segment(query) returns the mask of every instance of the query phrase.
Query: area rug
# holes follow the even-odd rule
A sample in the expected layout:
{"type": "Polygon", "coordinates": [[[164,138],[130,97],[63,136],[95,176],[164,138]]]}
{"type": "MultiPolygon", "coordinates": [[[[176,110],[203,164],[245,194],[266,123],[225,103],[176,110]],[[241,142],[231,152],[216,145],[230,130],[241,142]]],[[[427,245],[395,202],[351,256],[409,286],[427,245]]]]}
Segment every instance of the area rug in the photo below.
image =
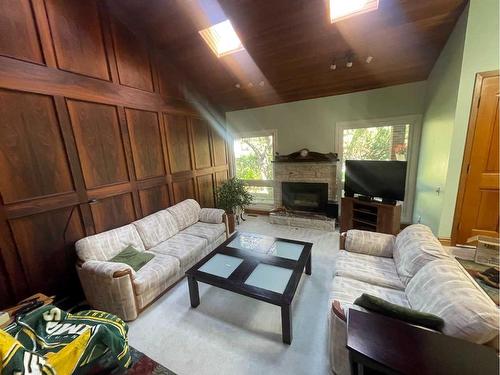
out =
{"type": "Polygon", "coordinates": [[[143,353],[137,350],[130,346],[130,351],[133,363],[130,369],[127,370],[126,374],[129,375],[175,375],[175,373],[153,360],[149,357],[143,353]]]}
{"type": "Polygon", "coordinates": [[[132,347],[130,347],[130,353],[132,360],[132,364],[130,368],[124,369],[118,366],[115,357],[108,352],[108,353],[95,362],[89,370],[87,370],[86,375],[176,375],[175,373],[155,361],[148,356],[132,347]]]}
{"type": "Polygon", "coordinates": [[[293,340],[291,345],[283,344],[281,334],[281,317],[279,307],[199,282],[201,304],[195,309],[191,308],[187,283],[185,278],[147,309],[135,320],[129,323],[129,344],[179,375],[235,375],[275,374],[300,375],[308,374],[321,375],[331,375],[328,353],[328,326],[329,302],[335,255],[338,251],[338,233],[270,224],[265,217],[249,218],[237,228],[241,231],[312,242],[312,276],[303,275],[293,301],[292,309],[293,323],[293,340]]]}

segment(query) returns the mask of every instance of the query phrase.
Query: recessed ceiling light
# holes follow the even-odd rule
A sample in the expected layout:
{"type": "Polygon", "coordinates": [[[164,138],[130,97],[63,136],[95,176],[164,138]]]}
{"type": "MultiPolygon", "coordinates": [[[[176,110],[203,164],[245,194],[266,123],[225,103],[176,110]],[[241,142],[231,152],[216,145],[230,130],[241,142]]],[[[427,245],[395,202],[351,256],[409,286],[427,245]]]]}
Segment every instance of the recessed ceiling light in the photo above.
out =
{"type": "Polygon", "coordinates": [[[371,11],[378,9],[379,0],[329,0],[330,12],[330,19],[332,23],[355,15],[371,11]]]}
{"type": "Polygon", "coordinates": [[[221,57],[244,49],[244,48],[230,21],[226,20],[203,30],[199,31],[199,33],[215,54],[217,57],[221,57]]]}
{"type": "Polygon", "coordinates": [[[368,56],[366,59],[366,63],[368,64],[372,62],[373,58],[373,56],[368,56]]]}

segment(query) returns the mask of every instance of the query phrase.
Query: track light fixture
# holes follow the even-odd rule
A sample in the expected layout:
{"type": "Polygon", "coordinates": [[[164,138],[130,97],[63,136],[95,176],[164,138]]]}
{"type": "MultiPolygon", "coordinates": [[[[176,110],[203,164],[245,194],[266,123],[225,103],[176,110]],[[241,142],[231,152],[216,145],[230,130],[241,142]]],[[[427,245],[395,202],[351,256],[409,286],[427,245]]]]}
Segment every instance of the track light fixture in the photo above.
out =
{"type": "Polygon", "coordinates": [[[329,67],[332,71],[336,70],[339,68],[343,68],[344,66],[347,68],[352,68],[356,59],[358,59],[358,62],[363,60],[367,63],[365,64],[370,64],[374,59],[374,57],[370,55],[367,55],[365,59],[365,57],[360,57],[358,58],[356,54],[351,51],[347,51],[343,58],[340,58],[341,62],[340,66],[337,63],[338,59],[334,58],[331,63],[329,67]]]}

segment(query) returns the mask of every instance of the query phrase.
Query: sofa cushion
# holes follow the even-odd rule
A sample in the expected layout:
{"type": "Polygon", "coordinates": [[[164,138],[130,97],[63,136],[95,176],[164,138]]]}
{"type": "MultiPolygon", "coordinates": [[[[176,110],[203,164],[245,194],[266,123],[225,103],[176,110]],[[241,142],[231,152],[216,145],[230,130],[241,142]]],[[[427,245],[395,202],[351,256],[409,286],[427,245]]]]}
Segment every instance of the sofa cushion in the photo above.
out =
{"type": "Polygon", "coordinates": [[[162,210],[134,222],[133,223],[137,230],[143,242],[146,249],[156,246],[157,244],[166,240],[174,235],[178,232],[177,223],[171,213],[165,210],[162,210]]]}
{"type": "Polygon", "coordinates": [[[405,287],[398,275],[395,264],[392,258],[386,258],[354,253],[344,250],[340,250],[336,256],[334,270],[336,276],[350,277],[351,278],[380,286],[403,290],[405,287]]]}
{"type": "Polygon", "coordinates": [[[154,255],[154,258],[138,271],[135,275],[133,282],[136,294],[142,294],[150,290],[160,290],[160,292],[164,290],[168,287],[167,282],[173,277],[180,273],[180,263],[178,259],[169,255],[157,254],[147,251],[148,254],[154,255]]]}
{"type": "Polygon", "coordinates": [[[392,258],[395,238],[393,235],[353,229],[348,231],[347,230],[345,245],[345,249],[351,252],[353,252],[371,255],[379,257],[388,257],[392,258]]]}
{"type": "Polygon", "coordinates": [[[182,230],[191,225],[199,221],[199,215],[201,209],[199,203],[192,199],[187,199],[177,204],[166,209],[166,210],[172,214],[177,224],[178,229],[182,230]]]}
{"type": "Polygon", "coordinates": [[[206,239],[210,243],[214,242],[218,238],[225,233],[225,224],[211,224],[199,222],[186,228],[181,233],[195,236],[200,237],[206,239]]]}
{"type": "Polygon", "coordinates": [[[178,234],[150,249],[151,252],[172,256],[178,259],[180,262],[181,269],[184,271],[191,266],[203,256],[205,247],[207,247],[208,243],[206,239],[199,237],[181,233],[178,234]]]}
{"type": "Polygon", "coordinates": [[[428,263],[437,259],[449,259],[450,255],[445,250],[437,239],[428,227],[420,224],[415,224],[407,227],[397,235],[394,248],[393,256],[399,276],[406,286],[413,276],[424,266],[428,263]]]}
{"type": "Polygon", "coordinates": [[[143,243],[134,225],[130,224],[111,230],[83,238],[76,242],[75,246],[78,257],[83,261],[92,260],[97,260],[104,261],[110,259],[129,246],[133,246],[136,250],[141,251],[145,250],[143,243]]]}
{"type": "Polygon", "coordinates": [[[472,280],[453,258],[446,260],[437,260],[429,263],[420,270],[409,283],[406,289],[408,299],[414,309],[433,314],[442,318],[445,322],[442,332],[448,335],[481,344],[489,341],[498,335],[498,325],[499,313],[494,303],[472,280]]]}
{"type": "Polygon", "coordinates": [[[199,219],[201,222],[214,224],[218,224],[223,223],[223,216],[224,218],[225,211],[221,209],[209,208],[202,208],[199,215],[199,219]]]}
{"type": "Polygon", "coordinates": [[[351,307],[354,303],[354,301],[364,293],[370,294],[401,306],[407,307],[411,307],[405,294],[404,291],[388,288],[349,278],[340,276],[335,276],[332,283],[330,298],[331,303],[335,300],[339,302],[344,310],[345,311],[351,307]]]}

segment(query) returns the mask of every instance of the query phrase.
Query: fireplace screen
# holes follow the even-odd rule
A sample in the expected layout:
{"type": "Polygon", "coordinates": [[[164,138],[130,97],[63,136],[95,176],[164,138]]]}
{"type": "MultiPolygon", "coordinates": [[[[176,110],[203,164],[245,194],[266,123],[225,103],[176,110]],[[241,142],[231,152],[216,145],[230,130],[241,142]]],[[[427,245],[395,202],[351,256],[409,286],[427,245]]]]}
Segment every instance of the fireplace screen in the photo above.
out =
{"type": "Polygon", "coordinates": [[[314,183],[292,182],[282,182],[282,203],[284,207],[290,210],[316,212],[325,213],[328,199],[328,183],[314,183]]]}

